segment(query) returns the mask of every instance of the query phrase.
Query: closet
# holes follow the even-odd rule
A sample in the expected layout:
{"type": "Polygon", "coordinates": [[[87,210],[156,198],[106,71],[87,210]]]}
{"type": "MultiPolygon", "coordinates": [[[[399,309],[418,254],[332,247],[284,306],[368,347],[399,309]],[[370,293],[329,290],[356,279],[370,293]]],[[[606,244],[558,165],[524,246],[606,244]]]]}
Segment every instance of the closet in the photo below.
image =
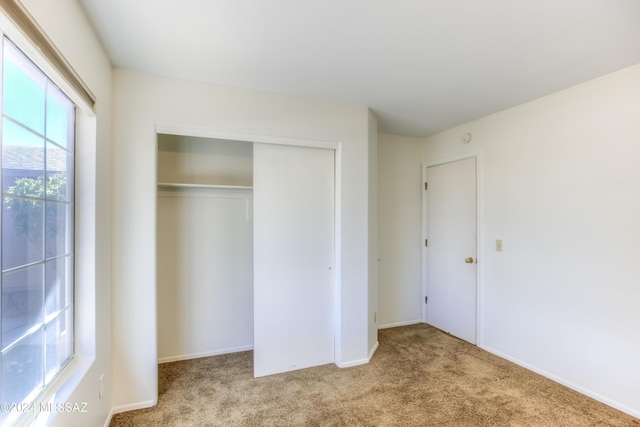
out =
{"type": "Polygon", "coordinates": [[[302,145],[227,140],[158,134],[157,260],[158,360],[164,362],[253,349],[254,353],[254,376],[260,376],[334,362],[335,312],[335,149],[302,145]]]}
{"type": "Polygon", "coordinates": [[[158,188],[157,197],[157,297],[158,361],[165,362],[251,349],[253,345],[252,152],[252,143],[246,142],[158,134],[157,167],[158,188]]]}

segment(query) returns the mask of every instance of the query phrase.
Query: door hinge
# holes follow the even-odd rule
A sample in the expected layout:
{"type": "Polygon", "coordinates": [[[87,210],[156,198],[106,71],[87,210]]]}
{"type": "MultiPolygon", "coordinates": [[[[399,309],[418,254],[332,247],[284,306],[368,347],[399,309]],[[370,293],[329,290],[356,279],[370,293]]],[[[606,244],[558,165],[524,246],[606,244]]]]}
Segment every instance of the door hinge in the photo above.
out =
{"type": "Polygon", "coordinates": [[[425,182],[424,188],[426,191],[428,187],[428,183],[426,182],[425,182]]]}
{"type": "Polygon", "coordinates": [[[426,296],[425,296],[425,303],[426,305],[428,301],[428,297],[426,296]]]}
{"type": "Polygon", "coordinates": [[[425,239],[425,247],[428,247],[428,239],[425,239]]]}

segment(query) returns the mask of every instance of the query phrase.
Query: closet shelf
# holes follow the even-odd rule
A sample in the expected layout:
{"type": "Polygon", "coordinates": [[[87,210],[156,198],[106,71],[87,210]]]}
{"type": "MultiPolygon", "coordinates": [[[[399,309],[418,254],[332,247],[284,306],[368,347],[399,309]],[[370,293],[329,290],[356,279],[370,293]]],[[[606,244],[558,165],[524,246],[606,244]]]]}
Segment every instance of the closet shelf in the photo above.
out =
{"type": "Polygon", "coordinates": [[[204,184],[177,183],[171,183],[159,182],[157,185],[159,189],[215,189],[242,190],[252,190],[253,186],[244,186],[226,185],[204,184]]]}

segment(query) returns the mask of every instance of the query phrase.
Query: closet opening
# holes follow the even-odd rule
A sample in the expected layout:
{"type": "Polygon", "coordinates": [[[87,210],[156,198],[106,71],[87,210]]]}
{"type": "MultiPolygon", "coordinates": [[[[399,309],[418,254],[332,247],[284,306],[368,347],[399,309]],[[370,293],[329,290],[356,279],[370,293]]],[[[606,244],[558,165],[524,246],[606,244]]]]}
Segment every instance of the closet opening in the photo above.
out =
{"type": "Polygon", "coordinates": [[[253,142],[163,134],[157,135],[157,227],[156,234],[158,363],[163,363],[253,349],[253,193],[253,142]]]}

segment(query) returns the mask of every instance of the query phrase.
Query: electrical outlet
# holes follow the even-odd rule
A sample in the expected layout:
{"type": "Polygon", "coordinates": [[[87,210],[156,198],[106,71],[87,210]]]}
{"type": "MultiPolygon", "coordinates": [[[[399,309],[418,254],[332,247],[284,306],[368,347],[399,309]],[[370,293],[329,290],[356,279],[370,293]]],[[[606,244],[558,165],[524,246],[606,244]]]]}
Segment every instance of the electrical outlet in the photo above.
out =
{"type": "Polygon", "coordinates": [[[503,241],[501,240],[496,240],[496,251],[498,252],[502,252],[503,250],[503,241]]]}

